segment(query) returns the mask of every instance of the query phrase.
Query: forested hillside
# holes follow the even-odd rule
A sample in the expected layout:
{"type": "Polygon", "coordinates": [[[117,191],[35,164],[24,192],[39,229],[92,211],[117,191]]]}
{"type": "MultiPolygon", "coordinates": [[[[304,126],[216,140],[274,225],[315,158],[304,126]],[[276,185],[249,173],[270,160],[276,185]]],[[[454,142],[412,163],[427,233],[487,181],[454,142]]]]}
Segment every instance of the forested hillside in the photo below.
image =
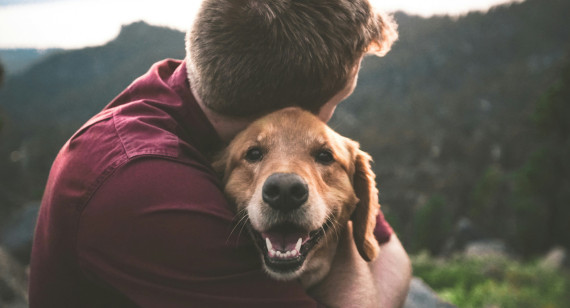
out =
{"type": "Polygon", "coordinates": [[[170,29],[150,26],[142,21],[123,27],[117,38],[104,46],[74,50],[57,52],[49,56],[20,75],[9,76],[0,92],[0,116],[4,115],[4,127],[1,132],[2,144],[0,148],[0,205],[5,209],[19,205],[28,201],[40,198],[50,166],[58,150],[77,128],[90,117],[99,111],[115,96],[136,78],[148,70],[151,64],[164,58],[184,58],[184,33],[170,29]]]}
{"type": "Polygon", "coordinates": [[[427,19],[399,14],[395,16],[400,26],[400,40],[384,59],[370,58],[363,66],[357,90],[341,107],[333,125],[340,131],[359,140],[364,148],[373,154],[380,185],[380,198],[385,210],[411,250],[427,248],[435,254],[443,249],[457,221],[462,217],[469,217],[481,231],[479,236],[506,239],[516,251],[530,253],[548,248],[552,241],[530,235],[523,240],[538,243],[534,248],[520,246],[521,222],[514,219],[514,175],[537,147],[541,137],[537,136],[532,117],[542,96],[559,78],[566,55],[570,53],[570,30],[565,21],[570,19],[570,2],[557,0],[535,1],[530,0],[523,3],[497,7],[487,14],[473,13],[460,18],[438,17],[427,19]]]}
{"type": "MultiPolygon", "coordinates": [[[[521,207],[536,207],[544,194],[524,195],[518,193],[523,182],[521,173],[541,148],[556,152],[556,144],[568,142],[567,134],[546,145],[539,124],[532,120],[546,103],[541,98],[560,81],[563,64],[570,51],[570,2],[565,0],[528,0],[522,3],[494,8],[488,14],[474,13],[458,18],[444,17],[422,18],[398,13],[395,18],[399,24],[400,39],[386,58],[366,58],[355,94],[340,106],[330,126],[361,142],[362,148],[373,154],[384,211],[409,250],[427,249],[439,254],[453,233],[453,226],[462,217],[469,217],[485,237],[503,238],[516,251],[529,254],[542,251],[555,244],[570,244],[552,236],[554,230],[546,231],[536,238],[528,234],[528,214],[521,207]],[[529,240],[540,245],[524,246],[520,239],[529,240]]],[[[53,53],[22,74],[7,77],[0,91],[0,121],[4,124],[0,132],[0,213],[40,198],[50,165],[61,145],[86,120],[102,108],[135,78],[145,72],[152,63],[163,58],[184,58],[183,32],[136,23],[124,27],[117,38],[105,46],[53,53]]],[[[559,213],[559,206],[552,206],[552,211],[541,212],[546,218],[559,213]]],[[[565,184],[555,189],[567,193],[570,189],[565,184]]],[[[568,171],[560,171],[556,177],[568,176],[568,171]]],[[[567,200],[561,192],[559,200],[567,200]]]]}

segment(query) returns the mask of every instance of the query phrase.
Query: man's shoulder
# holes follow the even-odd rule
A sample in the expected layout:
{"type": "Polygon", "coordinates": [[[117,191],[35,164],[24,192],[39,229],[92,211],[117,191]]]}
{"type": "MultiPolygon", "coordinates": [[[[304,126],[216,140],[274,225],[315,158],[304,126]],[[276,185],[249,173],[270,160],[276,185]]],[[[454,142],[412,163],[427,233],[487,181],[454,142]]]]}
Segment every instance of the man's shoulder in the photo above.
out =
{"type": "MultiPolygon", "coordinates": [[[[120,106],[112,109],[106,109],[85,123],[66,143],[58,155],[56,163],[67,168],[75,169],[79,166],[85,166],[90,169],[90,174],[95,175],[107,172],[140,156],[149,156],[162,157],[170,159],[184,159],[184,152],[180,149],[183,144],[173,130],[169,129],[170,123],[157,123],[152,118],[161,118],[156,113],[152,116],[145,117],[135,113],[124,112],[120,106]],[[148,122],[154,122],[151,126],[148,122]]],[[[185,144],[185,150],[192,149],[191,145],[185,144]]]]}
{"type": "MultiPolygon", "coordinates": [[[[137,170],[155,172],[160,170],[152,167],[156,163],[142,163],[138,161],[161,161],[165,164],[178,166],[180,170],[194,170],[193,179],[202,179],[207,178],[209,182],[215,183],[215,175],[207,159],[191,144],[178,136],[176,124],[167,120],[159,120],[167,117],[157,111],[144,117],[144,112],[137,114],[118,107],[105,110],[91,119],[73,135],[63,147],[54,163],[50,176],[50,182],[55,187],[47,189],[48,197],[50,192],[59,194],[63,191],[74,190],[66,196],[74,196],[70,203],[82,208],[93,193],[116,172],[125,168],[135,166],[137,170]],[[74,200],[80,195],[82,200],[74,200]]],[[[147,180],[157,178],[157,174],[148,176],[147,180]]],[[[133,177],[131,182],[136,182],[142,179],[133,177]]]]}
{"type": "MultiPolygon", "coordinates": [[[[153,66],[148,73],[139,78],[117,97],[103,110],[84,125],[72,136],[59,153],[51,171],[46,192],[46,201],[56,198],[60,201],[82,208],[95,192],[118,170],[140,159],[151,158],[184,165],[189,169],[200,170],[201,180],[207,175],[209,180],[215,177],[208,158],[217,142],[216,134],[196,105],[188,89],[184,65],[175,61],[164,61],[153,66]]],[[[141,179],[131,178],[135,182],[141,179]]]]}
{"type": "Polygon", "coordinates": [[[94,193],[97,197],[90,200],[87,207],[98,206],[119,206],[124,207],[132,205],[137,210],[147,207],[156,210],[176,210],[215,215],[227,219],[233,219],[233,213],[223,194],[221,182],[210,167],[193,161],[176,160],[163,157],[147,156],[139,156],[116,168],[113,173],[102,183],[100,188],[94,193]]]}

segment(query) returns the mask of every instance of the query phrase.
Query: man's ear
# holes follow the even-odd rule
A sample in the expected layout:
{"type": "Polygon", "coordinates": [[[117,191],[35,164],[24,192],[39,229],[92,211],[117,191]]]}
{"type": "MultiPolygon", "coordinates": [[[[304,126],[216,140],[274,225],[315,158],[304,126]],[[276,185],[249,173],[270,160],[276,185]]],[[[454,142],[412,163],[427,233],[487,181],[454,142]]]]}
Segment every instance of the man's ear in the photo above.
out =
{"type": "Polygon", "coordinates": [[[378,191],[376,187],[375,176],[370,167],[371,158],[368,154],[360,150],[356,150],[355,161],[354,159],[355,169],[353,183],[355,193],[359,201],[352,215],[353,227],[353,234],[356,246],[363,259],[367,261],[372,261],[377,255],[380,248],[374,234],[374,229],[376,224],[376,220],[380,205],[378,201],[378,191]]]}

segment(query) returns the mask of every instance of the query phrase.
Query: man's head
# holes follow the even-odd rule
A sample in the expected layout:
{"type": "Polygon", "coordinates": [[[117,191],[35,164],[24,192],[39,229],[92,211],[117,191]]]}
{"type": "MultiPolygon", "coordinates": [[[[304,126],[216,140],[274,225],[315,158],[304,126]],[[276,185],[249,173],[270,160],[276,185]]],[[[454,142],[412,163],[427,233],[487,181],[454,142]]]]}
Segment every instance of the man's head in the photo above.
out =
{"type": "Polygon", "coordinates": [[[186,45],[189,78],[193,88],[206,106],[219,114],[234,117],[254,117],[289,106],[298,106],[317,114],[326,103],[334,111],[331,101],[340,100],[348,96],[354,87],[360,61],[365,53],[386,54],[397,35],[393,21],[373,9],[367,0],[204,0],[193,27],[188,33],[186,45]]]}

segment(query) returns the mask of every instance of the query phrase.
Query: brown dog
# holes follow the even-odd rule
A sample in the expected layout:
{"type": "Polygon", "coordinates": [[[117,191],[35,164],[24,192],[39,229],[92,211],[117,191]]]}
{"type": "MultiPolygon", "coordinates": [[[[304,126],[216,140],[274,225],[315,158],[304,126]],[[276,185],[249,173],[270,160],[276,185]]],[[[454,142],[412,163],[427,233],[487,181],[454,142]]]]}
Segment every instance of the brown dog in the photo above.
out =
{"type": "Polygon", "coordinates": [[[360,255],[367,261],[373,260],[377,255],[379,247],[373,233],[379,207],[375,179],[370,167],[370,156],[360,150],[357,143],[336,133],[314,115],[298,108],[288,108],[270,114],[254,122],[238,135],[234,139],[214,165],[218,171],[223,172],[226,194],[237,206],[239,216],[237,220],[246,224],[260,252],[266,272],[271,276],[280,280],[300,279],[304,286],[308,288],[318,282],[329,272],[336,250],[340,234],[351,219],[353,226],[353,238],[360,255]]]}

